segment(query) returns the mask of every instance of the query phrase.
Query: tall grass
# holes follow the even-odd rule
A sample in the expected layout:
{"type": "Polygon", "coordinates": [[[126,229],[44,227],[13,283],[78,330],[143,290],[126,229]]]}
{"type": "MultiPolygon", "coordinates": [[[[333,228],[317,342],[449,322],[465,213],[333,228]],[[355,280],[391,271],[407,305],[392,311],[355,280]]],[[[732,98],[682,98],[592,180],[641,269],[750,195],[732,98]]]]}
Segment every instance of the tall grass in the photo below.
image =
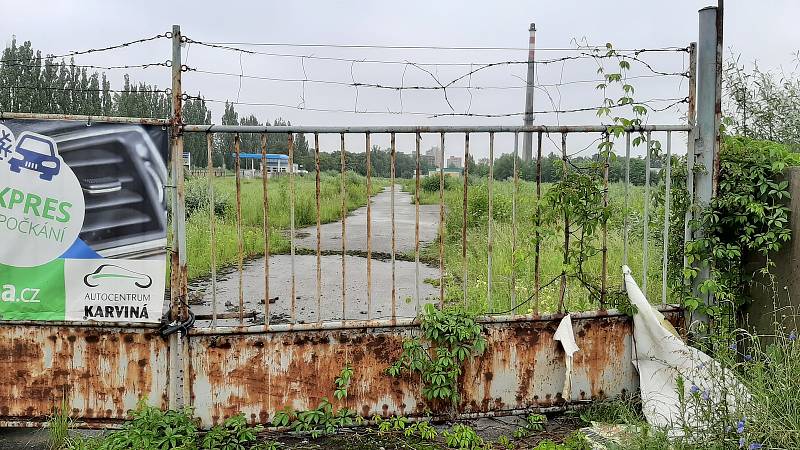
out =
{"type": "MultiPolygon", "coordinates": [[[[222,207],[216,206],[215,236],[216,262],[218,267],[233,266],[238,260],[238,243],[235,178],[231,177],[214,178],[215,203],[222,203],[222,207]]],[[[244,258],[251,258],[264,254],[263,209],[263,188],[261,179],[242,179],[241,184],[242,238],[244,258]]],[[[201,198],[191,203],[201,205],[191,212],[187,220],[187,244],[189,280],[207,275],[211,272],[211,248],[209,200],[201,198]]],[[[276,177],[269,180],[270,252],[276,254],[288,252],[290,243],[285,233],[290,227],[290,190],[288,177],[276,177]]],[[[295,228],[301,228],[316,224],[316,193],[314,176],[295,177],[295,228]]],[[[320,219],[323,224],[341,219],[341,174],[322,174],[320,190],[320,219]]],[[[351,211],[365,205],[367,201],[366,178],[349,172],[345,175],[346,209],[351,211]]],[[[187,180],[187,195],[196,195],[200,197],[207,195],[207,181],[204,177],[187,180]]],[[[388,184],[384,179],[372,179],[374,195],[388,184]]]]}
{"type": "MultiPolygon", "coordinates": [[[[492,283],[491,300],[488,293],[488,192],[487,179],[470,181],[468,188],[467,231],[468,306],[475,311],[505,312],[511,310],[513,236],[512,205],[513,183],[509,181],[494,181],[492,188],[493,210],[492,283]]],[[[515,261],[515,289],[517,312],[524,313],[533,308],[534,278],[536,195],[534,183],[520,181],[517,197],[516,225],[517,229],[515,261]]],[[[463,182],[452,180],[448,185],[444,201],[446,208],[444,241],[445,291],[447,302],[463,302],[463,269],[462,246],[463,204],[463,182]]],[[[542,235],[540,265],[542,289],[539,296],[539,312],[552,312],[556,310],[560,296],[560,280],[554,280],[561,274],[563,263],[563,231],[553,226],[541,230],[542,235]]],[[[612,215],[608,223],[608,289],[613,295],[622,293],[623,281],[620,268],[623,262],[624,184],[618,183],[609,186],[609,196],[612,215]]],[[[628,215],[629,221],[628,264],[641,282],[644,258],[643,222],[644,188],[639,186],[630,187],[628,215]]],[[[663,212],[653,206],[651,210],[648,246],[647,296],[653,303],[661,301],[661,273],[663,212]]],[[[589,292],[578,280],[569,279],[564,307],[570,311],[594,309],[599,305],[589,292]]],[[[602,260],[599,252],[584,263],[584,270],[592,285],[600,285],[602,260]]],[[[439,203],[438,182],[437,191],[420,190],[420,202],[426,204],[439,203]]],[[[424,250],[423,258],[434,263],[438,262],[438,240],[424,250]]],[[[405,183],[405,190],[414,191],[413,180],[405,183]]],[[[550,184],[543,184],[543,195],[549,188],[550,184]]],[[[593,243],[599,249],[599,240],[593,243]]]]}
{"type": "MultiPolygon", "coordinates": [[[[676,424],[681,432],[670,437],[668,430],[650,426],[641,413],[640,405],[624,399],[611,400],[590,406],[581,416],[582,420],[629,425],[628,431],[622,438],[621,450],[658,449],[693,450],[708,449],[714,450],[757,449],[799,449],[800,445],[800,347],[797,337],[797,316],[790,312],[788,319],[784,318],[783,323],[792,323],[789,327],[776,325],[774,332],[768,335],[754,335],[741,330],[735,331],[739,345],[723,346],[714,356],[721,366],[712,370],[712,379],[720,380],[716,389],[720,396],[705,396],[702,390],[690,391],[685,395],[678,394],[682,401],[682,410],[695,410],[698,415],[684,423],[679,417],[676,424]],[[733,389],[730,380],[738,381],[747,390],[733,389]]],[[[729,337],[716,335],[712,338],[724,342],[730,342],[729,337]]],[[[682,381],[687,387],[693,383],[690,378],[682,381]]]]}

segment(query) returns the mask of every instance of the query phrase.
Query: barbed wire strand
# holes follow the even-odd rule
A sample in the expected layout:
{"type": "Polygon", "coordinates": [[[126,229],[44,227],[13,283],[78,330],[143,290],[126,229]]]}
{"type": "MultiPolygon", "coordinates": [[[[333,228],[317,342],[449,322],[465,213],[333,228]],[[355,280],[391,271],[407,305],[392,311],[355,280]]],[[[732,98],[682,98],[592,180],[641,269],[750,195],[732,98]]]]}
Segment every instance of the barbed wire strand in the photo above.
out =
{"type": "MultiPolygon", "coordinates": [[[[393,49],[416,50],[472,50],[505,51],[510,50],[529,51],[528,47],[479,46],[449,46],[427,45],[387,45],[365,44],[333,44],[329,43],[323,44],[301,43],[257,42],[206,42],[209,44],[233,46],[234,45],[257,46],[286,47],[295,47],[302,48],[307,47],[330,48],[373,49],[393,49]]],[[[674,46],[669,46],[660,48],[622,49],[615,50],[619,52],[641,53],[646,52],[674,52],[687,51],[686,47],[674,46]]],[[[587,49],[565,48],[552,47],[554,48],[537,48],[536,51],[566,51],[585,50],[587,49]]],[[[596,46],[589,46],[589,48],[605,49],[605,45],[598,45],[596,46]]]]}
{"type": "MultiPolygon", "coordinates": [[[[123,48],[163,38],[172,38],[172,32],[166,32],[149,37],[137,39],[105,47],[94,48],[77,51],[73,51],[59,55],[48,54],[40,59],[47,59],[49,58],[54,59],[70,57],[100,52],[104,52],[123,48]]],[[[30,59],[15,59],[11,60],[0,60],[1,63],[12,62],[30,62],[30,59]]]]}
{"type": "MultiPolygon", "coordinates": [[[[90,69],[107,70],[130,69],[142,69],[154,67],[171,67],[171,61],[168,60],[163,62],[156,62],[139,64],[119,65],[106,66],[100,65],[90,65],[82,64],[64,63],[65,67],[85,68],[90,69]]],[[[32,68],[36,67],[41,68],[47,67],[42,64],[7,63],[0,61],[4,67],[25,67],[32,68]]],[[[54,64],[53,67],[61,67],[61,64],[54,64]]]]}
{"type": "MultiPolygon", "coordinates": [[[[95,88],[76,88],[64,87],[42,86],[32,86],[10,85],[0,85],[0,89],[11,89],[34,90],[64,91],[83,92],[101,92],[135,94],[171,94],[171,89],[161,89],[133,90],[127,90],[95,88]]],[[[201,97],[189,96],[190,99],[202,99],[201,97]]]]}
{"type": "MultiPolygon", "coordinates": [[[[184,94],[183,99],[201,100],[210,103],[224,103],[236,105],[263,107],[275,107],[309,111],[340,113],[369,114],[408,115],[426,116],[430,118],[452,117],[476,117],[493,118],[523,116],[526,112],[492,113],[464,113],[452,112],[444,113],[413,111],[398,111],[358,110],[305,107],[301,108],[295,105],[267,102],[238,101],[234,102],[228,100],[212,99],[184,94]]],[[[633,103],[647,107],[652,111],[663,111],[689,100],[685,98],[673,99],[652,99],[633,103]],[[654,107],[648,103],[672,101],[668,106],[658,108],[654,107]]],[[[600,106],[555,110],[541,110],[535,112],[539,114],[559,114],[595,111],[604,106],[600,106]]],[[[608,106],[612,108],[630,106],[631,104],[608,106]]]]}
{"type": "MultiPolygon", "coordinates": [[[[392,60],[361,58],[360,59],[287,53],[265,52],[240,48],[228,45],[215,44],[196,40],[186,37],[186,41],[202,46],[254,55],[278,57],[303,58],[321,60],[375,64],[393,64],[397,65],[408,64],[419,66],[481,66],[476,71],[483,70],[487,68],[501,65],[524,64],[529,64],[529,60],[508,60],[480,63],[474,61],[466,62],[422,62],[406,60],[392,60]]],[[[545,65],[571,60],[605,58],[610,56],[587,53],[585,48],[574,49],[583,53],[577,55],[534,61],[534,64],[545,65]]],[[[631,55],[625,55],[625,57],[636,61],[643,62],[635,53],[631,55]]],[[[648,69],[655,71],[649,63],[644,63],[648,69]]],[[[668,72],[657,71],[663,74],[668,72]]]]}

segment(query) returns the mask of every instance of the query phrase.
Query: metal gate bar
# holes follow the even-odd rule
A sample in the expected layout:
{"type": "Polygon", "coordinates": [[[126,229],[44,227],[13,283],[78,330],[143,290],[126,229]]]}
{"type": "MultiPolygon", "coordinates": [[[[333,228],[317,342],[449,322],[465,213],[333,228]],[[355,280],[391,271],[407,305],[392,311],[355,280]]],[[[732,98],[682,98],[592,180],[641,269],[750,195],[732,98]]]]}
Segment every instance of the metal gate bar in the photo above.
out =
{"type": "MultiPolygon", "coordinates": [[[[347,175],[346,134],[363,134],[368,147],[372,134],[387,131],[390,136],[391,168],[390,183],[391,259],[392,270],[391,313],[387,320],[373,316],[374,296],[372,290],[372,257],[371,233],[372,229],[371,202],[367,202],[367,322],[376,327],[399,322],[397,295],[397,235],[395,211],[397,150],[396,136],[397,132],[414,136],[414,185],[415,191],[413,199],[415,212],[414,237],[414,284],[412,292],[414,301],[414,317],[419,313],[422,300],[420,290],[421,279],[420,268],[420,254],[422,247],[420,237],[420,159],[422,130],[429,130],[423,127],[370,127],[350,128],[321,127],[313,129],[314,141],[316,221],[317,229],[316,254],[316,317],[315,326],[322,328],[325,321],[322,316],[321,222],[320,202],[319,133],[339,134],[340,147],[339,199],[341,208],[340,214],[343,218],[341,226],[341,316],[336,320],[346,322],[351,320],[347,315],[347,291],[346,256],[348,251],[346,218],[347,214],[347,198],[346,179],[347,175]]],[[[569,134],[584,133],[601,133],[601,139],[609,139],[606,128],[597,126],[563,126],[555,127],[538,126],[534,127],[470,127],[464,134],[464,155],[467,162],[470,157],[469,141],[471,133],[487,133],[489,140],[489,177],[487,181],[488,202],[487,259],[486,314],[497,313],[497,301],[494,291],[493,255],[494,247],[494,196],[493,185],[495,156],[494,151],[495,133],[510,133],[516,138],[521,130],[537,129],[538,159],[536,170],[536,210],[539,211],[542,195],[541,161],[542,145],[542,135],[557,129],[561,137],[562,166],[565,173],[571,170],[568,163],[567,139],[569,134]]],[[[307,130],[307,127],[283,127],[274,134],[286,134],[291,163],[288,168],[290,222],[289,229],[291,268],[291,324],[298,324],[295,282],[295,231],[294,215],[295,203],[294,130],[307,130]]],[[[461,253],[462,275],[461,284],[463,300],[466,306],[469,295],[468,224],[469,192],[468,167],[465,167],[461,216],[461,253]]],[[[646,142],[652,147],[651,132],[666,132],[668,153],[671,157],[671,131],[687,131],[687,126],[665,125],[652,125],[647,127],[631,128],[625,131],[626,154],[625,161],[625,210],[628,211],[630,175],[630,134],[634,132],[644,134],[647,138],[646,142]]],[[[439,304],[445,299],[444,233],[444,177],[442,166],[439,171],[439,251],[440,291],[439,304]]],[[[535,243],[536,248],[533,266],[535,285],[533,295],[523,303],[533,300],[533,306],[529,312],[534,315],[540,314],[541,267],[539,225],[538,212],[535,243]]],[[[608,281],[608,271],[607,224],[605,220],[601,227],[602,234],[600,286],[597,292],[599,301],[598,306],[605,309],[608,281]]],[[[205,125],[204,132],[210,129],[218,129],[222,132],[233,132],[237,167],[240,157],[239,134],[243,132],[258,133],[262,135],[262,140],[266,141],[265,129],[274,132],[280,127],[222,126],[218,127],[205,125]]],[[[643,286],[647,283],[649,240],[649,220],[650,174],[646,170],[643,249],[643,286]]],[[[512,195],[512,259],[517,249],[516,234],[519,173],[515,168],[512,195]]],[[[244,294],[241,264],[244,258],[241,238],[239,243],[239,324],[230,326],[239,328],[244,327],[244,294]]],[[[568,309],[569,286],[567,272],[562,270],[557,312],[568,309]]],[[[516,298],[517,274],[514,260],[511,276],[511,306],[509,313],[516,315],[519,304],[516,298]]],[[[242,216],[241,209],[242,182],[237,170],[236,196],[237,200],[237,232],[241,234],[242,216]]],[[[564,263],[569,259],[571,231],[569,217],[564,215],[564,263]]],[[[270,324],[269,299],[267,295],[262,329],[268,331],[283,330],[284,326],[270,324]]],[[[608,160],[602,163],[603,191],[603,205],[608,205],[608,160]]],[[[265,229],[265,284],[269,285],[269,241],[270,231],[265,229]]],[[[265,212],[264,228],[269,227],[267,172],[262,166],[262,174],[264,178],[265,212]]],[[[624,239],[623,260],[627,260],[629,227],[626,213],[623,226],[624,239]]],[[[451,129],[463,130],[463,127],[443,127],[437,130],[442,144],[451,129]]],[[[367,180],[369,195],[372,195],[372,175],[370,166],[367,180]]],[[[212,260],[212,286],[216,284],[216,262],[212,260]]],[[[662,273],[662,303],[667,303],[663,287],[664,278],[662,273]]],[[[649,166],[649,152],[646,151],[645,164],[649,166]]],[[[211,326],[219,328],[218,320],[213,320],[211,326]]],[[[670,194],[671,183],[667,183],[667,198],[670,194]]],[[[185,125],[186,130],[196,129],[194,125],[185,125]]],[[[665,217],[664,226],[668,228],[669,222],[665,217]]],[[[662,254],[662,265],[666,260],[666,255],[662,254]]],[[[212,302],[216,302],[216,296],[212,294],[212,302]]],[[[262,154],[267,151],[262,144],[262,154]]],[[[371,149],[365,149],[368,157],[371,149]]],[[[439,153],[444,156],[443,146],[439,153]]],[[[264,289],[269,293],[269,286],[264,289]]],[[[210,189],[214,189],[212,181],[210,189]]]]}

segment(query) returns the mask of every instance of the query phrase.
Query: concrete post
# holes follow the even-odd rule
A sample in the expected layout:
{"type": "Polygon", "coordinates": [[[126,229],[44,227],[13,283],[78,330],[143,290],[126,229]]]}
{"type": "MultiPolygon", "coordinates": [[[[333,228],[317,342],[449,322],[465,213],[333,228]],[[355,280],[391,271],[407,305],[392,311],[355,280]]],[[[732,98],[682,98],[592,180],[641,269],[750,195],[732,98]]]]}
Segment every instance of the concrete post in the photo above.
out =
{"type": "MultiPolygon", "coordinates": [[[[699,36],[697,50],[697,104],[696,127],[694,135],[694,169],[693,178],[695,211],[707,206],[714,195],[717,178],[720,141],[721,103],[722,40],[722,24],[721,7],[707,7],[699,10],[699,36]]],[[[712,304],[714,300],[712,295],[699,295],[699,285],[709,277],[709,268],[703,267],[694,282],[694,294],[702,298],[706,304],[712,304]]],[[[705,320],[705,317],[696,317],[700,320],[705,320]]],[[[702,237],[695,233],[695,238],[702,237]]]]}
{"type": "MultiPolygon", "coordinates": [[[[527,69],[526,98],[524,120],[524,126],[533,126],[534,95],[535,57],[535,35],[536,29],[534,23],[531,23],[529,29],[529,49],[527,69]]],[[[532,156],[532,132],[525,132],[523,138],[523,160],[530,163],[532,156]]]]}

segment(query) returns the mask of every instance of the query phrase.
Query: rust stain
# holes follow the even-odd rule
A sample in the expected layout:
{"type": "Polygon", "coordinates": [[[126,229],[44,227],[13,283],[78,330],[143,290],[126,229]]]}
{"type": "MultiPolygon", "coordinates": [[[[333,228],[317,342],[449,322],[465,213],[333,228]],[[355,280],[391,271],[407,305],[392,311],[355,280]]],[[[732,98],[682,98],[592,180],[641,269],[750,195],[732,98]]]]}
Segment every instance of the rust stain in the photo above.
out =
{"type": "Polygon", "coordinates": [[[76,420],[88,422],[101,421],[105,423],[126,419],[128,410],[135,407],[140,398],[147,397],[150,403],[160,407],[165,406],[167,379],[167,345],[161,339],[151,339],[152,329],[135,329],[53,326],[0,325],[0,373],[15,374],[0,381],[0,412],[3,420],[44,421],[65,398],[76,420]]]}
{"type": "MultiPolygon", "coordinates": [[[[422,385],[417,376],[390,378],[384,371],[401,353],[403,340],[411,335],[412,329],[369,329],[300,331],[288,333],[264,333],[190,336],[192,399],[204,427],[214,425],[241,411],[254,422],[266,423],[278,411],[288,406],[298,410],[315,408],[322,398],[328,398],[337,409],[344,406],[367,417],[374,415],[424,415],[429,408],[434,412],[446,412],[448,405],[426,402],[421,393],[422,385]],[[334,380],[347,362],[355,368],[346,401],[333,399],[334,380]]],[[[630,318],[613,315],[603,315],[593,318],[576,318],[574,322],[581,352],[576,355],[573,394],[569,399],[563,397],[564,355],[559,344],[552,340],[560,318],[545,320],[520,319],[512,322],[486,324],[487,351],[484,355],[467,363],[460,378],[461,401],[457,409],[459,413],[480,412],[558,406],[569,402],[620,394],[635,387],[636,379],[630,361],[629,339],[631,327],[630,318]]]]}
{"type": "MultiPolygon", "coordinates": [[[[421,395],[422,385],[417,375],[391,379],[384,371],[401,353],[403,340],[415,332],[413,328],[371,328],[359,329],[204,335],[189,336],[190,370],[187,377],[192,405],[205,428],[241,412],[252,422],[266,423],[280,410],[288,406],[298,410],[314,408],[326,397],[338,408],[346,407],[368,417],[375,414],[421,416],[430,410],[437,414],[450,412],[449,405],[427,402],[421,395]],[[346,400],[340,401],[333,398],[334,380],[347,362],[355,368],[346,400]]],[[[145,328],[77,327],[26,325],[0,325],[0,372],[12,375],[0,380],[0,420],[44,421],[65,396],[77,420],[98,424],[122,420],[143,396],[153,405],[165,408],[168,396],[167,343],[145,328]]],[[[572,398],[563,397],[564,356],[559,344],[552,340],[559,318],[539,319],[520,318],[511,322],[485,324],[487,344],[486,354],[467,363],[460,378],[461,399],[457,413],[487,412],[555,406],[570,402],[618,395],[636,387],[635,373],[630,362],[630,318],[613,315],[573,319],[580,352],[576,354],[572,398]]],[[[681,323],[679,314],[666,314],[673,324],[681,323]]]]}

